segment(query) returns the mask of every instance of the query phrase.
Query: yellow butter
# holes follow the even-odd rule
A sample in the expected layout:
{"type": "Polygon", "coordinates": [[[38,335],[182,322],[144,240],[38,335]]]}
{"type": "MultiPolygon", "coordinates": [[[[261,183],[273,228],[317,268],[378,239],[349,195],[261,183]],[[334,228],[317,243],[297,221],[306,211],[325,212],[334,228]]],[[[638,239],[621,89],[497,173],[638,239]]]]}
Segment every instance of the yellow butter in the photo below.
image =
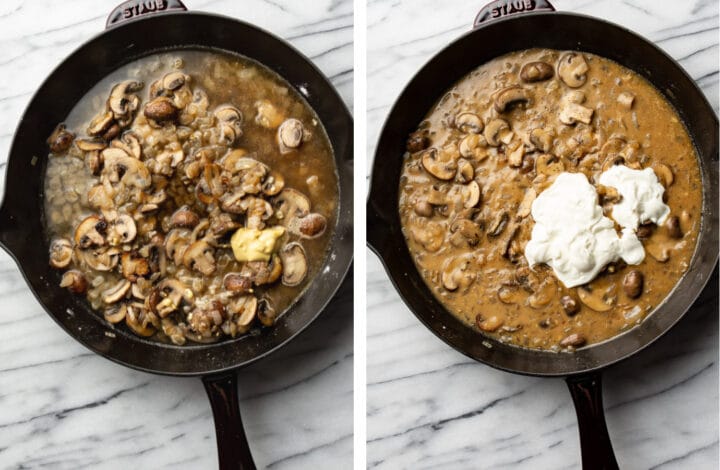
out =
{"type": "Polygon", "coordinates": [[[277,226],[262,230],[247,228],[239,228],[233,235],[230,241],[234,256],[236,260],[241,262],[250,261],[268,261],[277,248],[278,240],[285,234],[285,227],[277,226]]]}

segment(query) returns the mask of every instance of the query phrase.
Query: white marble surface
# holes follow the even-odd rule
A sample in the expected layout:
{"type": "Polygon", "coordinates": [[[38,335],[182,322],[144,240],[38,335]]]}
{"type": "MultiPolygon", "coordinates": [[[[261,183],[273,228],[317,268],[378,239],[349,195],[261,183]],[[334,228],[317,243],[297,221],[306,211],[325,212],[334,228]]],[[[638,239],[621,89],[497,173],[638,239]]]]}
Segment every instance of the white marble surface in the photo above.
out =
{"type": "MultiPolygon", "coordinates": [[[[367,297],[368,307],[368,424],[368,467],[387,469],[467,468],[480,469],[572,469],[580,467],[576,417],[563,380],[528,378],[505,373],[477,364],[445,345],[416,320],[395,292],[377,258],[368,251],[367,297]]],[[[667,337],[631,360],[609,370],[603,377],[608,424],[621,469],[718,469],[718,306],[716,292],[695,308],[667,337]]],[[[441,9],[434,0],[371,0],[368,5],[368,159],[372,159],[379,130],[396,96],[423,63],[453,39],[468,30],[478,7],[485,2],[446,1],[441,9]]],[[[557,9],[589,14],[621,24],[653,40],[681,63],[700,85],[717,110],[718,96],[718,4],[716,0],[673,2],[601,0],[582,1],[552,0],[557,9]]]]}
{"type": "MultiPolygon", "coordinates": [[[[200,380],[160,377],[129,370],[94,355],[75,342],[50,319],[30,293],[10,257],[0,250],[0,401],[0,468],[103,469],[138,468],[210,469],[217,466],[214,432],[209,405],[200,380]]],[[[243,418],[258,467],[278,469],[343,469],[352,467],[353,398],[352,293],[346,287],[338,299],[312,326],[284,350],[239,373],[243,418]]],[[[0,3],[0,99],[0,171],[4,180],[4,165],[15,127],[32,93],[56,64],[83,42],[103,29],[106,16],[119,0],[98,2],[94,0],[34,1],[5,0],[0,3]]],[[[232,0],[221,1],[183,0],[190,9],[224,14],[250,21],[289,40],[314,61],[336,85],[350,107],[352,103],[353,58],[352,51],[352,1],[232,0]]]]}

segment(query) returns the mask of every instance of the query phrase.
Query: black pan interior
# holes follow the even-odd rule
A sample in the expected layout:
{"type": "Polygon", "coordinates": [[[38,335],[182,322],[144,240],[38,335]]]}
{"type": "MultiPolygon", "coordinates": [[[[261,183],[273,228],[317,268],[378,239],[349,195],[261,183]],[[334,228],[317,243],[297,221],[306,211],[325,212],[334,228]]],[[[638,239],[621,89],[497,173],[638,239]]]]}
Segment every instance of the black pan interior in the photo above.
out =
{"type": "Polygon", "coordinates": [[[710,277],[718,256],[718,121],[710,105],[692,80],[675,61],[645,39],[619,26],[586,16],[561,13],[538,13],[516,16],[488,24],[459,38],[431,59],[412,79],[394,105],[382,131],[375,155],[368,206],[368,242],[381,258],[395,286],[409,307],[422,322],[444,341],[472,358],[504,370],[531,375],[566,375],[594,370],[618,361],[645,347],[673,326],[691,305],[710,277]],[[535,47],[588,51],[611,59],[636,71],[654,84],[675,107],[684,121],[700,155],[704,188],[703,222],[696,252],[688,272],[667,300],[639,326],[606,342],[582,349],[573,354],[556,354],[512,347],[482,336],[459,322],[436,300],[419,275],[410,256],[401,231],[398,210],[398,184],[406,139],[438,98],[460,78],[484,62],[509,52],[535,47]]]}
{"type": "Polygon", "coordinates": [[[92,350],[112,360],[137,369],[176,375],[195,375],[222,371],[249,363],[275,350],[305,328],[323,309],[335,293],[350,266],[352,255],[352,158],[353,133],[352,119],[342,100],[324,75],[304,56],[285,42],[251,25],[221,16],[197,13],[160,14],[127,23],[104,32],[83,45],[56,68],[33,97],[17,129],[8,161],[6,191],[0,212],[0,241],[17,261],[31,289],[48,312],[69,334],[92,350]],[[42,192],[47,150],[45,141],[57,123],[63,121],[77,101],[98,81],[123,64],[161,49],[199,46],[220,49],[252,58],[270,68],[283,77],[303,95],[322,121],[333,147],[338,171],[340,194],[338,221],[326,263],[300,300],[270,328],[259,334],[217,344],[179,347],[145,340],[119,329],[113,329],[90,310],[86,302],[58,286],[60,275],[47,267],[48,242],[44,236],[42,192]]]}

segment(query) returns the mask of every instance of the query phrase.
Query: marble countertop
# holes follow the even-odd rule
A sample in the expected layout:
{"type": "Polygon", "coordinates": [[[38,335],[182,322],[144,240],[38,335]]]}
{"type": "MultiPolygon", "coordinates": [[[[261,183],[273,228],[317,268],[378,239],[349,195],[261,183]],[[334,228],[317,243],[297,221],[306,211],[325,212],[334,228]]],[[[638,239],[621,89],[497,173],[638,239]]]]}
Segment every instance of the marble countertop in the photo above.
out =
{"type": "MultiPolygon", "coordinates": [[[[444,344],[416,320],[395,291],[376,256],[367,251],[367,277],[368,330],[367,467],[383,469],[412,468],[534,469],[580,469],[580,457],[575,412],[562,379],[539,379],[503,373],[474,362],[444,344]]],[[[718,469],[718,291],[707,292],[677,327],[648,350],[604,373],[604,396],[608,425],[621,469],[718,469]]],[[[368,158],[372,159],[379,131],[396,96],[420,67],[443,46],[469,29],[478,8],[486,2],[446,1],[441,9],[434,0],[371,0],[368,5],[368,158]]],[[[718,3],[714,0],[658,3],[650,0],[599,0],[585,1],[551,0],[557,10],[576,11],[619,23],[654,41],[683,65],[718,110],[718,3]]],[[[717,286],[717,277],[709,282],[717,286]]]]}
{"type": "MultiPolygon", "coordinates": [[[[200,380],[160,377],[127,369],[93,354],[74,341],[53,322],[31,294],[11,258],[0,249],[0,419],[0,468],[104,469],[135,468],[205,469],[218,467],[210,406],[200,380]]],[[[287,469],[306,468],[351,468],[353,456],[353,384],[352,279],[347,279],[344,288],[325,313],[290,345],[269,358],[239,372],[241,407],[249,441],[259,468],[287,469]]],[[[4,73],[0,85],[0,185],[4,183],[4,167],[15,126],[36,87],[65,56],[104,28],[106,16],[118,1],[70,0],[59,2],[47,0],[0,2],[0,72],[4,73]]],[[[189,9],[223,14],[252,22],[286,39],[312,59],[335,84],[348,105],[352,108],[353,59],[352,0],[328,0],[299,3],[291,0],[183,0],[189,9]]]]}

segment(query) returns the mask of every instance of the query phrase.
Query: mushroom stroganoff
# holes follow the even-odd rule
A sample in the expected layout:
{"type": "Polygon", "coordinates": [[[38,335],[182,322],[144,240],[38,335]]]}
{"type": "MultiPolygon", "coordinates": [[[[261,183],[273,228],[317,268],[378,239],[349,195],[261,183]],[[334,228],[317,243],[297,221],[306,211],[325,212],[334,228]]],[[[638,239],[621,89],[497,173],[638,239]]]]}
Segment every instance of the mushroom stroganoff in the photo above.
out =
{"type": "Polygon", "coordinates": [[[404,235],[416,266],[435,296],[450,312],[467,325],[502,342],[526,348],[565,351],[606,340],[638,324],[666,298],[687,269],[694,252],[701,221],[702,183],[697,156],[690,138],[676,111],[650,83],[634,72],[610,60],[589,53],[534,49],[501,56],[475,69],[448,90],[409,137],[400,182],[399,209],[404,235]]]}
{"type": "Polygon", "coordinates": [[[112,324],[125,323],[135,334],[181,345],[187,341],[212,342],[225,337],[236,337],[261,326],[270,326],[299,296],[325,260],[337,213],[338,183],[331,145],[314,111],[290,85],[262,65],[245,58],[203,50],[183,50],[152,55],[122,67],[90,90],[48,139],[50,151],[45,180],[45,221],[50,240],[50,265],[62,271],[61,285],[78,294],[85,294],[91,306],[112,324]]]}

